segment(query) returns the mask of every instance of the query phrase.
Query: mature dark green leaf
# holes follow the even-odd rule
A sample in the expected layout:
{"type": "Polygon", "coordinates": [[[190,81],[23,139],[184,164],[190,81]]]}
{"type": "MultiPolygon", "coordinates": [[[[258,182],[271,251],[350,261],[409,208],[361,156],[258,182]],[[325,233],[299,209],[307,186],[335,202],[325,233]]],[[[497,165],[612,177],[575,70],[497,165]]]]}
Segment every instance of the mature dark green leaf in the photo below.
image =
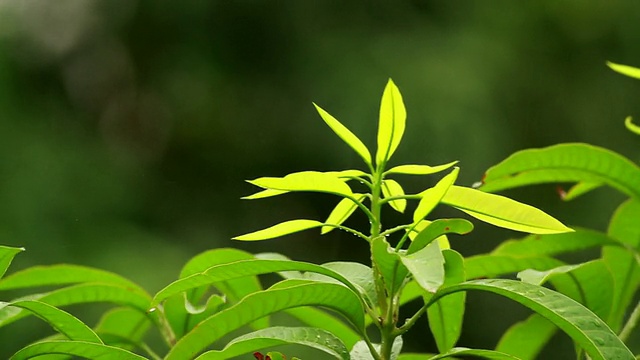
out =
{"type": "Polygon", "coordinates": [[[122,307],[112,309],[104,313],[95,328],[95,332],[99,335],[106,344],[121,347],[130,350],[139,345],[151,325],[149,318],[139,311],[131,308],[122,307]]]}
{"type": "Polygon", "coordinates": [[[122,360],[146,360],[146,358],[123,349],[102,344],[82,341],[43,341],[26,346],[13,355],[9,360],[20,360],[34,358],[42,355],[53,354],[66,354],[94,360],[111,360],[115,359],[122,360]]]}
{"type": "Polygon", "coordinates": [[[383,236],[373,239],[371,246],[372,258],[373,264],[377,269],[378,272],[382,275],[387,293],[392,294],[396,293],[403,283],[408,273],[408,269],[401,263],[399,255],[390,245],[383,236]]]}
{"type": "Polygon", "coordinates": [[[552,322],[572,338],[577,345],[586,351],[593,360],[607,360],[611,359],[634,360],[634,356],[625,345],[607,325],[593,313],[585,307],[570,298],[546,288],[537,286],[514,280],[500,279],[486,279],[469,281],[458,285],[442,288],[430,301],[434,302],[446,295],[460,291],[475,290],[489,291],[514,300],[531,309],[552,322]]]}
{"type": "Polygon", "coordinates": [[[521,257],[498,255],[493,255],[478,255],[465,258],[465,268],[467,279],[494,277],[507,274],[516,273],[525,269],[546,270],[564,265],[561,261],[553,258],[541,256],[521,257]]]}
{"type": "Polygon", "coordinates": [[[349,349],[353,347],[356,343],[362,339],[361,335],[343,321],[323,310],[311,307],[295,307],[297,308],[286,309],[284,312],[294,317],[308,326],[325,329],[339,338],[345,345],[349,349]]]}
{"type": "MultiPolygon", "coordinates": [[[[322,267],[332,270],[341,275],[357,288],[362,297],[367,299],[370,304],[377,304],[377,295],[373,276],[373,272],[371,268],[363,264],[352,262],[331,262],[329,263],[322,264],[322,267]]],[[[327,281],[337,283],[342,283],[342,281],[314,272],[308,272],[303,275],[303,279],[327,281]]]]}
{"type": "Polygon", "coordinates": [[[0,246],[0,280],[3,276],[10,265],[14,257],[19,253],[26,250],[23,248],[19,248],[4,246],[0,246]]]}
{"type": "Polygon", "coordinates": [[[535,359],[541,351],[558,329],[555,325],[544,317],[538,314],[533,314],[525,320],[517,323],[512,326],[503,334],[496,347],[496,351],[504,352],[523,359],[535,359]]]}
{"type": "MultiPolygon", "coordinates": [[[[371,353],[371,351],[367,345],[364,341],[360,341],[351,349],[350,354],[350,358],[353,360],[376,360],[371,353]]],[[[399,336],[394,339],[392,346],[391,353],[389,359],[392,360],[396,360],[399,356],[402,349],[403,343],[402,337],[399,336]]],[[[381,346],[380,344],[373,344],[374,349],[379,353],[381,346]]]]}
{"type": "Polygon", "coordinates": [[[444,264],[444,258],[437,242],[433,242],[422,249],[410,254],[401,254],[400,259],[402,263],[408,270],[411,274],[414,280],[426,291],[430,293],[435,293],[443,283],[445,275],[444,264]]]}
{"type": "Polygon", "coordinates": [[[439,219],[429,223],[424,229],[423,228],[413,240],[407,251],[408,255],[421,249],[428,244],[437,238],[445,234],[453,233],[458,234],[467,234],[473,230],[473,224],[465,219],[439,219]]]}
{"type": "Polygon", "coordinates": [[[491,253],[495,255],[503,255],[519,257],[532,256],[552,256],[574,252],[600,246],[611,245],[617,246],[621,243],[601,232],[597,231],[579,228],[575,228],[575,232],[562,233],[558,234],[535,234],[527,236],[521,239],[504,241],[491,253]]]}

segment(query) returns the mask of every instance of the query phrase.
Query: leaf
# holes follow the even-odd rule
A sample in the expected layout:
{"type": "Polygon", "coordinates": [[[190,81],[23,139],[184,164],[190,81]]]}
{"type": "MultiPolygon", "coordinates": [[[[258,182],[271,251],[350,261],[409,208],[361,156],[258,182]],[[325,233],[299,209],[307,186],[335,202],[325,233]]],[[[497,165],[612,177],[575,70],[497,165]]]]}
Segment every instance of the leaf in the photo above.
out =
{"type": "Polygon", "coordinates": [[[265,198],[271,197],[287,193],[290,191],[277,190],[271,189],[267,189],[258,192],[251,195],[241,197],[241,199],[250,200],[260,199],[265,198]]]}
{"type": "Polygon", "coordinates": [[[123,349],[102,344],[80,341],[43,341],[26,346],[13,355],[9,360],[19,360],[28,359],[43,355],[52,354],[63,354],[72,355],[88,359],[101,360],[110,360],[114,359],[123,360],[145,360],[146,358],[123,349]]]}
{"type": "Polygon", "coordinates": [[[592,360],[606,360],[610,359],[631,360],[636,358],[625,345],[607,325],[588,309],[571,299],[561,294],[545,288],[513,280],[501,279],[488,279],[486,280],[473,280],[461,284],[443,288],[431,298],[432,303],[446,295],[460,291],[475,290],[489,291],[516,301],[536,312],[552,322],[572,338],[577,345],[586,351],[592,360]]]}
{"type": "Polygon", "coordinates": [[[444,270],[444,258],[437,242],[433,242],[422,249],[411,254],[400,255],[400,259],[404,265],[412,275],[415,281],[426,291],[430,293],[435,293],[439,287],[443,284],[445,275],[444,270]]]}
{"type": "Polygon", "coordinates": [[[10,306],[22,308],[32,313],[46,322],[57,331],[71,340],[85,341],[87,342],[102,343],[97,334],[81,321],[72,315],[51,305],[39,301],[29,300],[22,300],[9,303],[4,303],[0,302],[0,306],[10,306]]]}
{"type": "Polygon", "coordinates": [[[420,194],[422,197],[413,215],[413,219],[414,223],[423,219],[442,201],[448,191],[453,185],[459,173],[459,168],[455,167],[452,172],[442,178],[435,186],[424,191],[420,194]]]}
{"type": "Polygon", "coordinates": [[[267,189],[286,191],[300,191],[321,192],[348,197],[353,195],[352,191],[344,181],[337,177],[325,173],[313,171],[304,171],[287,175],[283,178],[275,177],[264,177],[248,181],[251,184],[267,189]]]}
{"type": "Polygon", "coordinates": [[[145,315],[139,311],[131,308],[122,307],[112,309],[104,313],[95,328],[95,332],[99,334],[102,339],[109,345],[115,345],[130,350],[125,344],[140,344],[147,331],[150,327],[151,323],[145,315]],[[114,339],[117,341],[110,341],[107,339],[114,339]],[[126,343],[121,342],[126,339],[126,343]]]}
{"type": "Polygon", "coordinates": [[[522,359],[535,359],[557,330],[557,327],[551,322],[539,314],[535,313],[523,321],[517,323],[512,326],[503,334],[496,347],[496,351],[507,353],[522,359]]]}
{"type": "Polygon", "coordinates": [[[584,194],[603,186],[605,183],[598,181],[583,181],[578,183],[573,186],[566,192],[561,192],[561,199],[564,201],[569,201],[574,199],[584,194]]]}
{"type": "Polygon", "coordinates": [[[372,240],[371,247],[371,253],[373,265],[382,276],[383,278],[385,287],[388,294],[394,294],[399,290],[408,274],[408,270],[402,263],[399,254],[390,246],[385,237],[377,237],[372,240]]]}
{"type": "Polygon", "coordinates": [[[355,135],[347,128],[331,115],[314,103],[312,103],[322,118],[329,127],[364,160],[367,165],[372,166],[372,159],[369,151],[359,138],[355,135]]]}
{"type": "Polygon", "coordinates": [[[179,340],[166,356],[165,360],[171,360],[191,358],[225,335],[264,316],[287,309],[302,306],[321,306],[329,308],[338,312],[344,316],[358,329],[364,329],[364,310],[359,299],[353,291],[342,285],[318,282],[302,283],[298,280],[286,280],[277,284],[290,282],[295,285],[282,288],[273,288],[249,295],[233,306],[216,314],[201,322],[192,330],[179,340]]]}
{"type": "MultiPolygon", "coordinates": [[[[457,342],[461,334],[465,307],[465,301],[466,297],[464,292],[460,292],[442,298],[430,306],[427,310],[429,327],[433,335],[440,353],[444,353],[451,350],[457,342]]],[[[459,284],[465,281],[463,258],[460,254],[452,250],[443,250],[445,275],[443,287],[459,284]]]]}
{"type": "MultiPolygon", "coordinates": [[[[399,183],[391,179],[383,180],[382,187],[382,191],[384,198],[399,196],[404,196],[405,194],[403,189],[399,183]]],[[[389,202],[389,205],[395,210],[403,214],[407,203],[405,199],[398,199],[389,202]]]]}
{"type": "Polygon", "coordinates": [[[600,246],[610,245],[619,246],[619,242],[603,233],[589,229],[575,228],[575,232],[542,235],[538,234],[527,236],[521,239],[505,241],[492,251],[492,254],[499,255],[505,255],[522,257],[525,256],[554,256],[578,251],[600,246]]]}
{"type": "MultiPolygon", "coordinates": [[[[464,348],[460,347],[458,348],[454,348],[445,354],[441,354],[431,357],[425,359],[430,360],[437,360],[441,359],[454,357],[459,356],[469,356],[480,357],[485,359],[498,360],[520,360],[520,359],[512,355],[491,350],[476,349],[464,348]]],[[[401,358],[401,360],[408,360],[411,358],[401,358]]]]}
{"type": "Polygon", "coordinates": [[[313,228],[323,226],[324,224],[315,220],[297,219],[299,220],[292,220],[283,222],[262,230],[257,231],[232,238],[233,240],[248,241],[253,241],[271,239],[313,228]]]}
{"type": "Polygon", "coordinates": [[[393,154],[398,146],[405,130],[406,114],[406,110],[400,93],[398,89],[391,79],[389,79],[382,96],[380,111],[377,141],[378,146],[376,156],[376,165],[380,166],[386,163],[393,154]]]}
{"type": "MultiPolygon", "coordinates": [[[[610,320],[611,327],[617,332],[621,329],[626,310],[629,306],[640,284],[640,270],[636,256],[625,249],[619,247],[607,246],[602,249],[602,258],[609,268],[614,278],[614,291],[612,295],[613,307],[610,320]]],[[[609,236],[637,250],[640,246],[640,211],[640,200],[629,199],[621,205],[616,210],[611,220],[607,231],[609,236]]]]}
{"type": "Polygon", "coordinates": [[[287,344],[297,344],[317,349],[326,353],[335,358],[345,360],[349,360],[349,352],[343,343],[336,336],[325,330],[317,328],[305,327],[285,327],[279,326],[256,331],[251,333],[240,336],[230,341],[223,350],[215,351],[209,351],[196,358],[198,360],[223,360],[259,350],[287,344]]]}
{"type": "Polygon", "coordinates": [[[485,193],[481,191],[469,188],[456,186],[455,185],[450,187],[442,199],[442,202],[458,209],[480,220],[496,226],[518,231],[540,234],[560,233],[573,231],[551,216],[536,208],[499,195],[485,193]]]}
{"type": "MultiPolygon", "coordinates": [[[[345,198],[340,201],[332,211],[325,222],[325,224],[340,225],[350,217],[357,208],[357,204],[352,200],[348,198],[345,198]]],[[[321,230],[321,234],[325,234],[336,228],[332,226],[322,226],[321,230]]],[[[366,196],[362,194],[354,194],[358,202],[362,202],[366,196]]]]}
{"type": "MultiPolygon", "coordinates": [[[[370,349],[364,341],[360,341],[354,346],[350,352],[350,359],[355,360],[375,360],[371,353],[370,349]]],[[[394,360],[398,359],[401,350],[403,345],[403,341],[401,336],[399,336],[394,339],[392,346],[390,357],[389,360],[394,360]]],[[[381,347],[380,344],[373,344],[374,349],[379,352],[381,347]]]]}
{"type": "Polygon", "coordinates": [[[329,331],[343,342],[347,348],[352,348],[356,343],[362,339],[362,336],[360,335],[349,326],[331,314],[319,309],[311,307],[297,307],[285,310],[286,313],[294,317],[308,326],[319,328],[329,331]]]}
{"type": "Polygon", "coordinates": [[[640,126],[636,125],[632,122],[632,118],[631,116],[627,116],[629,117],[625,118],[625,126],[627,129],[635,134],[640,135],[640,126]]]}
{"type": "Polygon", "coordinates": [[[640,198],[640,168],[630,160],[616,153],[606,149],[582,143],[570,143],[556,145],[539,149],[530,149],[516,152],[498,164],[492,167],[486,172],[481,190],[491,192],[528,185],[546,183],[575,182],[597,182],[604,183],[630,196],[640,198]]]}
{"type": "Polygon", "coordinates": [[[473,230],[473,224],[467,220],[461,219],[439,219],[430,223],[422,230],[418,234],[413,240],[407,251],[408,255],[422,248],[437,238],[445,234],[453,233],[458,234],[467,234],[473,230]]]}
{"type": "Polygon", "coordinates": [[[619,73],[633,78],[640,79],[640,69],[631,66],[619,64],[607,61],[607,66],[609,67],[613,70],[619,73]]]}
{"type": "Polygon", "coordinates": [[[324,173],[332,176],[337,177],[346,181],[363,177],[369,177],[370,175],[360,170],[350,169],[351,170],[332,171],[324,172],[324,173]]]}
{"type": "MultiPolygon", "coordinates": [[[[372,269],[365,265],[353,262],[331,262],[329,263],[322,264],[322,267],[329,269],[341,275],[357,288],[358,292],[362,298],[369,300],[369,304],[377,304],[377,295],[375,287],[372,269]]],[[[343,282],[328,276],[316,273],[317,272],[306,272],[303,277],[304,279],[326,281],[343,284],[343,282]]]]}
{"type": "Polygon", "coordinates": [[[500,255],[478,255],[465,258],[465,268],[467,279],[483,278],[488,277],[494,277],[507,274],[514,273],[527,269],[546,270],[563,265],[565,264],[554,258],[540,256],[522,257],[516,257],[500,255]]]}
{"type": "Polygon", "coordinates": [[[4,276],[14,257],[19,253],[26,250],[23,248],[17,248],[5,246],[0,246],[0,280],[4,276]]]}
{"type": "Polygon", "coordinates": [[[385,175],[390,174],[396,174],[419,175],[427,175],[437,173],[445,170],[450,168],[459,162],[458,161],[454,161],[449,163],[441,165],[436,166],[420,165],[402,165],[394,167],[389,170],[385,172],[385,175]]]}

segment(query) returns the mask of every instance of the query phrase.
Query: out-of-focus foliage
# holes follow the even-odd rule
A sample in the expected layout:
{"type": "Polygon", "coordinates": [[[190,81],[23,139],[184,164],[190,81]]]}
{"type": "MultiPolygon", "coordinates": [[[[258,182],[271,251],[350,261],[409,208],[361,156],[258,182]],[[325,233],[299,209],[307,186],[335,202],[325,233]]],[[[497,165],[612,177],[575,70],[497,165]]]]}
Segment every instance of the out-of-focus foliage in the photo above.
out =
{"type": "MultiPolygon", "coordinates": [[[[464,170],[457,182],[469,184],[480,179],[483,170],[516,150],[578,140],[614,150],[637,161],[637,139],[618,124],[627,114],[640,114],[639,82],[620,77],[603,66],[605,60],[640,66],[640,4],[634,1],[562,2],[470,2],[463,5],[448,2],[414,1],[380,3],[216,1],[205,2],[0,0],[0,243],[25,247],[30,253],[13,263],[18,268],[34,263],[72,262],[109,269],[128,276],[154,290],[174,277],[181,263],[200,250],[229,245],[230,236],[287,218],[320,218],[334,205],[322,197],[283,197],[275,212],[269,199],[256,207],[237,200],[251,188],[241,180],[264,175],[272,176],[311,168],[322,171],[361,163],[357,154],[345,152],[343,146],[317,118],[310,100],[332,105],[332,114],[349,124],[367,145],[374,145],[378,92],[389,76],[394,78],[404,95],[414,133],[430,134],[428,144],[419,136],[410,136],[393,157],[419,163],[439,164],[459,158],[464,170]]],[[[545,209],[566,223],[591,222],[596,229],[605,229],[607,216],[620,201],[613,192],[596,192],[572,203],[562,205],[549,186],[520,193],[519,199],[545,209]]],[[[281,251],[296,259],[320,262],[330,258],[352,259],[367,254],[352,243],[352,235],[334,232],[321,239],[314,234],[295,235],[278,244],[251,244],[252,251],[281,251]]],[[[511,320],[490,318],[481,332],[463,334],[470,346],[494,341],[511,320]]],[[[467,241],[456,246],[465,256],[489,249],[491,241],[467,241]]],[[[508,236],[478,226],[473,236],[500,240],[508,236]]],[[[507,312],[503,303],[490,301],[486,313],[507,312]]],[[[407,179],[415,190],[426,187],[419,180],[407,179]]],[[[514,316],[525,316],[514,307],[514,316]]]]}

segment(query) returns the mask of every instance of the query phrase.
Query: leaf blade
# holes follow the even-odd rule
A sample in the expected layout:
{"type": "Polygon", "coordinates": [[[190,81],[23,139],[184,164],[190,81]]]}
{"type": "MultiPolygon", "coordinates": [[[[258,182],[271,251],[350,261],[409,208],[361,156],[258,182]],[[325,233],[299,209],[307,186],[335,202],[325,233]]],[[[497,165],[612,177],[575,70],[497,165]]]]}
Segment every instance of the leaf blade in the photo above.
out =
{"type": "Polygon", "coordinates": [[[331,115],[316,104],[312,103],[323,120],[334,132],[337,135],[349,146],[364,160],[366,164],[371,165],[372,163],[372,159],[368,149],[361,140],[346,127],[331,115]]]}
{"type": "Polygon", "coordinates": [[[331,174],[314,171],[303,171],[290,174],[283,177],[263,177],[247,181],[253,185],[267,189],[283,191],[298,191],[321,192],[348,197],[353,195],[349,186],[341,179],[331,174]]]}
{"type": "Polygon", "coordinates": [[[45,341],[28,345],[17,352],[11,357],[11,360],[20,360],[27,359],[42,355],[51,354],[62,354],[73,355],[85,358],[100,360],[108,360],[112,359],[127,360],[145,360],[146,358],[123,349],[102,344],[79,341],[45,341]]]}
{"type": "Polygon", "coordinates": [[[316,220],[298,219],[283,222],[272,226],[268,228],[231,238],[234,240],[245,241],[257,241],[270,239],[314,228],[323,226],[324,224],[316,220]]]}
{"type": "Polygon", "coordinates": [[[406,110],[400,93],[397,87],[391,79],[389,79],[383,93],[380,108],[379,125],[378,127],[376,161],[377,166],[386,163],[393,154],[398,146],[400,142],[404,132],[406,120],[406,110]]]}

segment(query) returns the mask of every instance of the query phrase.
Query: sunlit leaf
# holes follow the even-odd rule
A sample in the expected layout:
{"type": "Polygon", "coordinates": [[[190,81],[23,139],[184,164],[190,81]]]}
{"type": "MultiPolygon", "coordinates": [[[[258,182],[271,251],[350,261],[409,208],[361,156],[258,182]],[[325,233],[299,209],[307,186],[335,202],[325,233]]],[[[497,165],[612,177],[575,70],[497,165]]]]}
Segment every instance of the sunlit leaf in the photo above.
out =
{"type": "Polygon", "coordinates": [[[528,185],[546,183],[579,182],[604,183],[630,196],[640,198],[640,168],[630,160],[612,151],[603,148],[581,143],[570,143],[556,145],[539,149],[530,149],[516,152],[503,161],[487,170],[481,190],[491,192],[528,185]]]}
{"type": "Polygon", "coordinates": [[[541,256],[520,257],[500,255],[478,255],[465,258],[465,268],[467,279],[472,279],[490,277],[494,277],[507,274],[515,273],[527,269],[546,270],[564,265],[564,263],[554,258],[541,256]]]}
{"type": "Polygon", "coordinates": [[[402,263],[412,275],[414,280],[426,291],[434,294],[439,287],[443,284],[445,275],[444,264],[444,258],[437,242],[433,242],[422,249],[411,254],[405,254],[400,256],[402,263]]]}
{"type": "Polygon", "coordinates": [[[441,165],[436,166],[420,165],[402,165],[394,167],[385,172],[385,174],[396,174],[419,175],[425,175],[437,173],[445,170],[450,168],[459,162],[458,161],[454,161],[449,163],[441,165]]]}
{"type": "Polygon", "coordinates": [[[637,125],[632,122],[632,117],[630,116],[625,119],[625,127],[630,131],[638,135],[640,135],[640,126],[637,125]]]}
{"type": "Polygon", "coordinates": [[[607,66],[608,66],[613,70],[619,73],[633,78],[640,79],[640,69],[632,66],[624,65],[611,62],[607,61],[607,66]]]}
{"type": "Polygon", "coordinates": [[[23,248],[17,248],[5,246],[0,246],[0,279],[1,279],[10,265],[14,257],[19,253],[26,250],[23,248]]]}
{"type": "Polygon", "coordinates": [[[318,227],[325,225],[319,221],[311,220],[299,219],[297,220],[292,220],[281,223],[265,229],[239,236],[233,238],[234,240],[247,241],[253,241],[270,239],[318,227]]]}
{"type": "Polygon", "coordinates": [[[598,188],[604,186],[604,183],[600,181],[583,181],[578,183],[573,186],[567,191],[560,191],[561,199],[565,201],[569,201],[598,188]]]}
{"type": "Polygon", "coordinates": [[[333,171],[323,172],[326,174],[343,179],[345,181],[347,181],[354,178],[361,178],[370,176],[370,175],[360,170],[351,169],[349,170],[333,171]]]}
{"type": "Polygon", "coordinates": [[[574,252],[600,246],[611,245],[619,245],[619,242],[603,233],[589,229],[575,228],[575,232],[542,235],[540,234],[529,235],[521,239],[505,241],[492,251],[492,254],[499,255],[507,255],[520,257],[531,256],[552,256],[574,252]]]}
{"type": "Polygon", "coordinates": [[[423,230],[422,229],[413,240],[407,251],[408,255],[420,249],[421,249],[432,241],[445,234],[453,233],[458,234],[467,234],[473,230],[473,224],[465,219],[439,219],[429,223],[423,230]]]}
{"type": "Polygon", "coordinates": [[[400,93],[398,89],[391,79],[389,79],[382,96],[380,111],[377,140],[376,164],[379,166],[387,162],[393,154],[398,146],[405,130],[406,114],[406,110],[400,93]]]}
{"type": "Polygon", "coordinates": [[[443,199],[448,191],[453,185],[459,173],[459,168],[455,167],[452,172],[442,178],[435,186],[424,191],[420,194],[422,197],[413,215],[413,221],[417,222],[425,218],[443,199]]]}
{"type": "Polygon", "coordinates": [[[371,156],[369,151],[359,138],[355,135],[347,128],[331,115],[314,103],[313,104],[321,117],[329,127],[363,159],[368,165],[372,164],[371,156]]]}
{"type": "Polygon", "coordinates": [[[304,171],[287,175],[284,177],[264,177],[248,181],[251,184],[267,189],[286,191],[299,191],[322,192],[344,196],[352,196],[352,191],[344,181],[339,178],[326,173],[311,171],[304,171]]]}
{"type": "Polygon", "coordinates": [[[496,347],[496,351],[507,353],[522,359],[535,359],[541,351],[558,329],[554,324],[539,314],[533,314],[526,319],[513,325],[503,334],[496,347]]]}
{"type": "Polygon", "coordinates": [[[358,329],[364,329],[364,310],[359,299],[353,291],[342,285],[318,282],[301,283],[301,280],[286,280],[278,284],[285,285],[288,281],[295,285],[282,288],[273,288],[249,295],[233,306],[216,314],[201,322],[181,339],[176,344],[166,356],[166,360],[171,360],[192,358],[221,337],[264,316],[290,308],[313,305],[326,307],[336,311],[343,315],[358,329]]]}
{"type": "Polygon", "coordinates": [[[586,308],[575,301],[561,294],[545,288],[514,280],[500,279],[490,279],[486,280],[475,280],[443,288],[430,300],[433,302],[446,295],[460,291],[475,290],[489,291],[516,301],[529,308],[552,322],[572,338],[577,345],[586,351],[592,360],[607,360],[611,359],[632,360],[636,358],[610,328],[607,324],[586,308]]]}
{"type": "Polygon", "coordinates": [[[196,358],[198,360],[223,360],[259,350],[289,344],[297,344],[317,349],[326,353],[334,358],[345,360],[349,360],[349,352],[344,344],[335,336],[329,332],[323,329],[306,327],[286,327],[278,326],[260,330],[240,336],[230,341],[223,350],[206,352],[196,358]]]}
{"type": "Polygon", "coordinates": [[[20,350],[11,357],[10,360],[23,360],[49,354],[64,354],[77,356],[82,358],[100,360],[111,360],[115,359],[122,360],[146,360],[146,358],[123,349],[102,344],[82,341],[45,341],[28,345],[20,350]]]}
{"type": "MultiPolygon", "coordinates": [[[[399,183],[391,179],[383,180],[382,187],[382,191],[384,198],[386,198],[405,195],[404,191],[399,183]]],[[[389,205],[395,210],[401,213],[403,213],[406,207],[407,201],[404,199],[398,199],[389,202],[389,205]]]]}
{"type": "MultiPolygon", "coordinates": [[[[345,198],[340,201],[332,211],[325,222],[327,224],[340,225],[350,217],[357,208],[357,204],[350,199],[345,198]]],[[[321,230],[321,234],[325,234],[336,228],[332,226],[322,226],[321,230]]],[[[362,194],[354,194],[359,202],[362,202],[366,196],[362,194]]]]}
{"type": "MultiPolygon", "coordinates": [[[[444,353],[452,349],[457,342],[461,334],[465,307],[466,292],[459,292],[440,299],[427,309],[429,327],[435,339],[439,352],[444,353]]],[[[443,250],[442,253],[445,261],[444,266],[445,274],[443,287],[455,285],[465,281],[464,265],[462,256],[458,253],[452,250],[443,250]]]]}
{"type": "Polygon", "coordinates": [[[536,208],[499,195],[491,194],[470,188],[455,186],[450,187],[442,199],[442,202],[458,209],[480,220],[496,226],[518,231],[540,234],[560,233],[573,231],[551,216],[536,208]]]}
{"type": "Polygon", "coordinates": [[[289,191],[278,190],[270,189],[266,189],[253,194],[243,197],[240,199],[250,200],[266,198],[288,193],[289,191]]]}
{"type": "Polygon", "coordinates": [[[339,338],[344,343],[347,348],[352,348],[356,343],[362,339],[362,336],[359,334],[344,322],[325,311],[311,307],[295,307],[297,308],[286,309],[284,312],[294,317],[305,324],[309,326],[325,329],[339,338]]]}

